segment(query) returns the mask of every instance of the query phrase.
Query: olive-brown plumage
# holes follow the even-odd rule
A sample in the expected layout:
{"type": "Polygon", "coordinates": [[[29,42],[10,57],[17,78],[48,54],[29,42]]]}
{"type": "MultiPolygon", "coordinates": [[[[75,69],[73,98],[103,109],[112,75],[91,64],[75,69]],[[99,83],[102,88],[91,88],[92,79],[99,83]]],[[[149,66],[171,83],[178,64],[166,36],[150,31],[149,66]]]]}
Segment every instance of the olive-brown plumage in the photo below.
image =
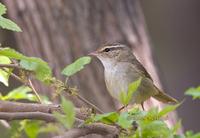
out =
{"type": "Polygon", "coordinates": [[[108,90],[112,97],[119,100],[120,96],[120,93],[123,91],[127,92],[129,84],[137,80],[142,76],[142,80],[140,85],[138,89],[133,95],[131,102],[132,103],[142,104],[144,101],[151,97],[153,97],[158,100],[164,103],[175,103],[178,101],[157,88],[154,84],[152,78],[143,66],[136,58],[129,47],[126,46],[121,44],[111,44],[113,45],[108,45],[101,47],[96,51],[90,54],[91,55],[96,56],[102,63],[104,67],[104,73],[106,86],[108,90]]]}

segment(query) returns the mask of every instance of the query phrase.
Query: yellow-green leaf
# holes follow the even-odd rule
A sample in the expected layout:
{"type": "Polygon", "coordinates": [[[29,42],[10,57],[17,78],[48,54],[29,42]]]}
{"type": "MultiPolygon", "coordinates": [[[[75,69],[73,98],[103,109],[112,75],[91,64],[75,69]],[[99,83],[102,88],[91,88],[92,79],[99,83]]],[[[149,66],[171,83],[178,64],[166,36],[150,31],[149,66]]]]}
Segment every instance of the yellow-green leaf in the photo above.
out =
{"type": "Polygon", "coordinates": [[[73,125],[75,120],[75,111],[73,103],[71,101],[67,100],[63,97],[61,97],[61,107],[65,114],[65,116],[67,128],[72,128],[73,125]]]}
{"type": "Polygon", "coordinates": [[[162,117],[168,114],[168,113],[173,111],[182,104],[182,103],[182,102],[175,105],[168,105],[163,108],[158,114],[159,117],[162,117]]]}
{"type": "Polygon", "coordinates": [[[134,93],[134,91],[135,93],[140,85],[142,78],[139,78],[139,79],[129,84],[128,89],[127,93],[126,91],[125,93],[124,91],[120,92],[120,96],[119,94],[120,98],[119,96],[120,102],[124,105],[128,105],[131,100],[134,93]]]}
{"type": "Polygon", "coordinates": [[[188,95],[193,97],[193,99],[200,99],[200,86],[199,86],[195,88],[193,87],[188,89],[185,93],[185,95],[188,95]]]}
{"type": "Polygon", "coordinates": [[[119,97],[120,95],[119,99],[120,97],[120,101],[123,105],[127,105],[128,104],[127,99],[127,93],[123,91],[121,92],[120,93],[119,97]]]}
{"type": "Polygon", "coordinates": [[[33,57],[29,57],[25,56],[22,54],[18,52],[13,49],[9,48],[0,48],[0,55],[7,56],[7,57],[20,60],[20,66],[25,69],[28,70],[33,71],[35,74],[37,79],[43,82],[48,82],[49,78],[53,77],[52,76],[52,72],[51,69],[48,64],[48,63],[39,58],[33,57]]]}
{"type": "MultiPolygon", "coordinates": [[[[12,69],[6,68],[4,68],[4,70],[0,68],[0,82],[1,82],[6,86],[8,86],[8,82],[10,74],[12,71],[12,69]],[[7,71],[4,71],[5,70],[7,71]]],[[[8,57],[4,56],[0,56],[0,64],[10,64],[11,62],[11,61],[8,57]]]]}
{"type": "Polygon", "coordinates": [[[4,29],[5,29],[18,32],[22,32],[21,28],[15,23],[9,19],[5,18],[1,16],[0,17],[0,26],[4,29]]]}
{"type": "Polygon", "coordinates": [[[0,15],[1,15],[5,14],[7,9],[6,10],[5,4],[4,6],[1,2],[0,5],[0,15]]]}
{"type": "Polygon", "coordinates": [[[129,103],[132,98],[132,97],[135,91],[136,92],[138,88],[139,87],[142,80],[141,76],[139,79],[135,81],[130,84],[129,84],[127,96],[127,102],[129,103]]]}
{"type": "Polygon", "coordinates": [[[119,114],[115,112],[111,112],[109,113],[101,114],[97,115],[94,117],[94,121],[98,122],[102,122],[108,124],[112,124],[116,122],[118,120],[119,114]]]}
{"type": "Polygon", "coordinates": [[[68,77],[73,75],[84,68],[84,65],[89,64],[91,61],[91,57],[85,56],[86,57],[82,57],[76,60],[76,61],[71,64],[67,66],[63,69],[62,74],[68,76],[68,77]]]}
{"type": "Polygon", "coordinates": [[[118,120],[117,124],[121,126],[121,127],[126,129],[131,127],[132,125],[133,120],[131,120],[130,121],[128,112],[124,112],[122,113],[121,113],[118,119],[118,120]]]}
{"type": "Polygon", "coordinates": [[[54,112],[53,114],[58,121],[66,128],[68,129],[72,128],[75,120],[75,111],[74,106],[72,102],[67,100],[63,97],[61,97],[61,108],[64,113],[65,114],[62,114],[58,112],[54,112]]]}
{"type": "Polygon", "coordinates": [[[37,100],[36,96],[32,93],[29,93],[33,90],[32,89],[26,86],[21,86],[17,88],[16,88],[9,92],[8,93],[7,95],[3,96],[1,96],[1,99],[4,100],[15,100],[26,99],[32,101],[37,101],[37,100]]]}

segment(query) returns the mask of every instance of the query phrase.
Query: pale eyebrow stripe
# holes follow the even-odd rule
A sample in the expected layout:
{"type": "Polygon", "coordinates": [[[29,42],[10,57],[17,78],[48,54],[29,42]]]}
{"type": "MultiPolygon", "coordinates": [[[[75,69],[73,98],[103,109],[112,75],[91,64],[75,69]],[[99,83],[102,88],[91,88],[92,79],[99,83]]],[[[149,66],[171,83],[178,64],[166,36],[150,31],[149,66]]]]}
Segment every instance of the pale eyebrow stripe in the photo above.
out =
{"type": "Polygon", "coordinates": [[[102,49],[108,48],[113,49],[121,48],[124,48],[126,46],[120,45],[116,45],[114,46],[106,46],[102,49]]]}

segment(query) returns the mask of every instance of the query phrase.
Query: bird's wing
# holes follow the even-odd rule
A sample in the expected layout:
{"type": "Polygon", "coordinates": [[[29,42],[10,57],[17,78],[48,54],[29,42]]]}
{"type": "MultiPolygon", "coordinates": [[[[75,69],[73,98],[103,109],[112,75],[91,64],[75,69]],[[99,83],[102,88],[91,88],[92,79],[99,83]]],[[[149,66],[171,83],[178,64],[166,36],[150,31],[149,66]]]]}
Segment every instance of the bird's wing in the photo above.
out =
{"type": "Polygon", "coordinates": [[[132,62],[133,64],[140,74],[142,74],[142,76],[146,77],[153,81],[153,80],[150,75],[144,67],[137,59],[133,59],[132,62]]]}

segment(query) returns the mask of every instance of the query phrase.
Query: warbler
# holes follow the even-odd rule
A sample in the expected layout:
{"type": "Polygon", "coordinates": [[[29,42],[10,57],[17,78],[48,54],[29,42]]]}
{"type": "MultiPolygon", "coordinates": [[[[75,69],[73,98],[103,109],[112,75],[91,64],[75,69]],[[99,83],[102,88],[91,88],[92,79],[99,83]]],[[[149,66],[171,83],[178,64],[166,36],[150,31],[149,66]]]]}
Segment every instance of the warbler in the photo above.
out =
{"type": "Polygon", "coordinates": [[[127,92],[128,90],[129,84],[139,79],[140,78],[142,78],[140,85],[137,90],[133,93],[132,98],[130,103],[133,104],[141,104],[143,109],[144,109],[143,105],[144,101],[145,101],[151,97],[152,97],[164,103],[177,103],[178,101],[174,98],[168,95],[157,87],[154,83],[153,80],[150,75],[146,70],[144,67],[137,59],[130,48],[128,46],[121,44],[113,44],[109,45],[103,46],[91,53],[89,55],[97,57],[100,60],[104,67],[104,72],[105,82],[107,89],[111,96],[120,101],[120,93],[123,92],[127,92]]]}

